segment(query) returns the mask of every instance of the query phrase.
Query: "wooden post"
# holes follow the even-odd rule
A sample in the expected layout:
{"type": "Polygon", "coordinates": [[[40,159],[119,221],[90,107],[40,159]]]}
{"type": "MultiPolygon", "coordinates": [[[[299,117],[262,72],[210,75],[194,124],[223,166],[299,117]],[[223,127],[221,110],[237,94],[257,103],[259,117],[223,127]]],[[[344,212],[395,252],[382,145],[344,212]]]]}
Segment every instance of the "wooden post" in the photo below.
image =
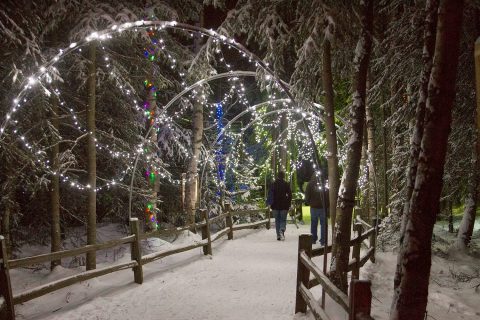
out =
{"type": "Polygon", "coordinates": [[[307,305],[302,296],[300,292],[300,284],[303,283],[308,289],[308,285],[310,273],[309,269],[301,263],[300,255],[303,250],[311,258],[312,244],[312,234],[303,234],[299,236],[298,256],[297,275],[296,292],[295,313],[301,312],[306,314],[307,309],[307,305]]]}
{"type": "Polygon", "coordinates": [[[210,228],[210,224],[207,210],[205,209],[200,209],[201,214],[204,219],[205,223],[205,226],[202,226],[201,232],[202,234],[202,240],[207,239],[208,239],[208,243],[204,246],[203,247],[203,251],[204,255],[212,255],[211,238],[210,228]]]}
{"type": "Polygon", "coordinates": [[[371,235],[369,240],[370,242],[370,248],[374,248],[373,252],[370,258],[370,262],[375,263],[376,244],[376,238],[378,231],[378,226],[380,223],[381,219],[377,218],[373,218],[372,221],[372,225],[375,229],[375,232],[371,235]]]}
{"type": "Polygon", "coordinates": [[[349,320],[353,320],[374,319],[370,317],[371,312],[371,302],[372,298],[371,287],[371,282],[368,280],[357,280],[355,279],[351,281],[350,288],[349,298],[350,302],[350,307],[349,320]]]}
{"type": "Polygon", "coordinates": [[[266,228],[268,231],[271,227],[271,220],[270,222],[271,216],[271,209],[269,208],[264,209],[266,210],[266,217],[267,221],[266,224],[266,228]]]}
{"type": "Polygon", "coordinates": [[[137,261],[138,264],[139,265],[133,268],[134,275],[134,279],[135,283],[142,284],[143,282],[143,271],[141,257],[140,233],[140,226],[138,218],[130,218],[130,225],[131,235],[135,235],[135,239],[131,244],[131,259],[137,261]]]}
{"type": "MultiPolygon", "coordinates": [[[[360,258],[361,241],[357,241],[354,245],[353,247],[352,254],[352,258],[356,260],[356,264],[353,270],[352,271],[352,279],[359,279],[360,265],[359,266],[360,258]]],[[[355,223],[353,227],[353,230],[357,232],[358,237],[361,237],[362,233],[362,224],[360,223],[355,223]]]]}
{"type": "Polygon", "coordinates": [[[233,240],[233,228],[232,213],[231,215],[232,208],[231,204],[227,203],[226,205],[225,203],[226,218],[226,227],[230,228],[230,230],[228,233],[228,240],[233,240]]]}
{"type": "Polygon", "coordinates": [[[8,263],[8,258],[5,238],[2,236],[0,236],[0,295],[5,301],[3,307],[0,303],[0,319],[5,320],[14,320],[15,316],[13,298],[10,279],[8,263]]]}

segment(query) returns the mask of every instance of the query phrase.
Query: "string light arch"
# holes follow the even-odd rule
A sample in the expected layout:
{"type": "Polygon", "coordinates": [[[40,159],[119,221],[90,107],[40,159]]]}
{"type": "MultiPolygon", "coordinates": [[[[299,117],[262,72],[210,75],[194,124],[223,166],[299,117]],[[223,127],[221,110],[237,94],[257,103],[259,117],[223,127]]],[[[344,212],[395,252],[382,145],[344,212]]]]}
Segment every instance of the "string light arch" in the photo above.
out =
{"type": "MultiPolygon", "coordinates": [[[[215,31],[174,21],[160,21],[156,20],[150,21],[140,20],[133,22],[129,22],[118,25],[114,25],[107,29],[100,31],[94,32],[81,41],[71,43],[68,47],[63,49],[51,60],[47,63],[41,66],[37,71],[23,81],[21,86],[23,87],[13,100],[12,106],[7,113],[4,121],[0,127],[0,139],[2,137],[15,112],[19,110],[22,106],[22,101],[26,103],[25,98],[26,92],[44,79],[48,81],[50,77],[48,70],[54,68],[54,64],[72,52],[87,45],[91,41],[99,40],[104,41],[113,38],[114,35],[127,31],[149,28],[157,30],[170,29],[187,31],[200,34],[219,41],[230,48],[234,48],[264,73],[264,80],[269,81],[276,84],[280,92],[287,96],[291,107],[287,109],[289,113],[293,110],[303,110],[302,105],[314,105],[306,100],[300,106],[290,91],[288,85],[276,76],[266,63],[235,40],[224,35],[220,34],[215,31]]],[[[208,79],[202,79],[193,86],[198,86],[209,81],[224,77],[235,77],[240,75],[251,76],[259,76],[262,72],[238,71],[222,75],[213,76],[208,79]]],[[[313,154],[314,162],[320,167],[320,158],[317,150],[315,146],[315,140],[305,117],[302,117],[298,122],[303,124],[313,149],[313,154]]],[[[131,206],[133,187],[133,182],[136,166],[141,153],[137,152],[132,173],[132,182],[130,186],[129,203],[129,215],[131,218],[131,206]]],[[[190,86],[180,93],[165,106],[165,110],[178,99],[191,90],[190,86]]],[[[227,130],[224,127],[222,131],[227,130]]],[[[154,127],[152,125],[149,130],[154,127]]]]}

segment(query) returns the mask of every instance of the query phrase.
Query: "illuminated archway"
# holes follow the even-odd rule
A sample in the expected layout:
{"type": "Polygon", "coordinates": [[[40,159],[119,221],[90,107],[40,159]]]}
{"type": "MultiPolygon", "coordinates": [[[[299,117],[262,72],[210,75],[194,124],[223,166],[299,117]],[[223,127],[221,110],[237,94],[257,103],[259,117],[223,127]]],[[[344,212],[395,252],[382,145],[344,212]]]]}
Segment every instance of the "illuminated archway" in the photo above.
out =
{"type": "MultiPolygon", "coordinates": [[[[237,72],[237,75],[233,72],[227,76],[235,76],[242,75],[249,76],[259,76],[263,77],[265,81],[270,81],[276,84],[279,90],[288,97],[288,101],[291,106],[290,110],[298,109],[303,110],[303,104],[310,105],[312,104],[304,100],[302,105],[298,104],[286,83],[279,79],[266,63],[259,58],[233,39],[220,34],[215,31],[174,21],[139,21],[120,24],[101,31],[94,32],[81,41],[72,43],[66,48],[62,50],[51,60],[42,66],[22,83],[22,89],[16,96],[10,109],[7,114],[5,119],[0,128],[0,137],[1,139],[11,119],[17,110],[21,108],[27,92],[34,86],[47,80],[49,76],[48,72],[49,68],[53,68],[55,63],[62,59],[73,51],[85,46],[91,41],[96,40],[105,41],[114,37],[114,35],[130,30],[137,31],[140,29],[150,29],[161,30],[166,29],[181,30],[198,33],[221,42],[221,43],[237,50],[245,57],[252,61],[259,70],[259,72],[243,71],[237,72]]],[[[320,159],[315,146],[315,140],[305,117],[301,117],[298,122],[302,123],[307,133],[309,139],[314,149],[313,156],[315,164],[320,167],[320,159]]],[[[135,169],[140,153],[137,153],[134,167],[132,171],[132,182],[130,186],[129,207],[129,216],[131,216],[131,206],[135,169]]],[[[192,86],[199,86],[206,82],[220,78],[228,75],[219,75],[206,79],[201,80],[192,86]]],[[[180,97],[190,91],[186,89],[180,93],[165,106],[165,110],[180,97]]]]}

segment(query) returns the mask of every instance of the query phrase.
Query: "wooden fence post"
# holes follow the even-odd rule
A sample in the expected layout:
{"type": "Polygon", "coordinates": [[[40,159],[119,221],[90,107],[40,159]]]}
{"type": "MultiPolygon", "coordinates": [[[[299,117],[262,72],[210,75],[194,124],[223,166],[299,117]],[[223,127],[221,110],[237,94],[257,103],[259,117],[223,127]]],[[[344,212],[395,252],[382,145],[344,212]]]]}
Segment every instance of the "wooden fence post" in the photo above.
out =
{"type": "Polygon", "coordinates": [[[208,240],[207,244],[203,246],[203,251],[204,255],[212,255],[211,238],[210,228],[210,224],[207,210],[205,209],[200,209],[200,211],[205,221],[205,225],[204,226],[203,225],[201,230],[202,234],[202,240],[207,239],[209,239],[208,240]]]}
{"type": "Polygon", "coordinates": [[[136,261],[138,264],[138,266],[134,267],[133,266],[134,278],[135,283],[139,284],[143,284],[143,273],[141,249],[140,240],[140,226],[138,218],[130,218],[130,230],[132,235],[135,235],[135,239],[131,244],[131,259],[136,261]]]}
{"type": "Polygon", "coordinates": [[[8,263],[8,258],[5,238],[2,236],[0,236],[0,297],[4,299],[4,305],[0,304],[0,319],[9,320],[14,320],[15,316],[13,298],[10,279],[8,263]]]}
{"type": "Polygon", "coordinates": [[[369,238],[370,244],[370,248],[373,248],[373,252],[370,258],[370,262],[375,263],[376,244],[376,238],[378,231],[378,226],[381,220],[378,218],[372,218],[372,225],[375,229],[375,231],[374,233],[370,235],[370,240],[369,238]]]}
{"type": "Polygon", "coordinates": [[[361,280],[353,279],[350,284],[349,301],[350,305],[349,320],[356,320],[371,319],[371,302],[372,298],[371,287],[371,282],[368,280],[361,280]]]}
{"type": "Polygon", "coordinates": [[[233,238],[233,226],[232,215],[231,210],[232,212],[232,208],[231,204],[227,203],[226,205],[225,203],[226,218],[226,227],[230,228],[229,232],[228,233],[228,240],[232,240],[233,238]]]}
{"type": "Polygon", "coordinates": [[[266,228],[268,231],[271,227],[271,223],[270,219],[271,215],[271,209],[267,207],[266,210],[265,208],[267,222],[266,223],[266,228]]]}
{"type": "MultiPolygon", "coordinates": [[[[356,260],[356,264],[352,271],[352,279],[359,279],[360,265],[360,257],[361,241],[357,241],[354,245],[353,247],[352,254],[352,258],[356,260]]],[[[355,223],[353,227],[353,230],[357,232],[358,237],[362,237],[362,228],[363,228],[361,223],[355,223]]]]}
{"type": "Polygon", "coordinates": [[[311,257],[312,245],[312,234],[303,234],[299,236],[298,255],[297,275],[296,292],[295,313],[299,312],[306,313],[307,309],[307,305],[302,296],[300,292],[300,284],[303,283],[308,289],[309,278],[310,274],[310,270],[301,262],[300,255],[303,250],[307,255],[307,256],[311,257]]]}

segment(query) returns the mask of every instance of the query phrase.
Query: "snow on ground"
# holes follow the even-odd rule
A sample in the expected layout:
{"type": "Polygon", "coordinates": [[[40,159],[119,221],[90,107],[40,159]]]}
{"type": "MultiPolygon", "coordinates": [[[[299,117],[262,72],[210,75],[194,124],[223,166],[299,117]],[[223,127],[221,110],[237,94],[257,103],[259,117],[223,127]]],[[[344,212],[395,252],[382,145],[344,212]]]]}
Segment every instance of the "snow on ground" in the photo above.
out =
{"type": "MultiPolygon", "coordinates": [[[[435,254],[432,258],[432,265],[430,277],[429,296],[427,308],[427,319],[439,320],[456,319],[480,319],[480,266],[478,253],[476,258],[466,256],[454,257],[448,254],[449,248],[455,240],[456,235],[448,232],[448,225],[442,222],[435,224],[432,250],[435,254]]],[[[361,277],[372,280],[373,301],[372,302],[374,319],[387,319],[393,293],[393,283],[397,254],[392,252],[377,252],[375,264],[367,264],[362,271],[361,277]]],[[[477,252],[480,247],[480,234],[479,225],[480,219],[477,218],[474,235],[472,239],[472,252],[477,252]]]]}
{"type": "MultiPolygon", "coordinates": [[[[18,319],[140,319],[144,320],[155,319],[181,320],[192,319],[293,319],[298,320],[313,319],[310,313],[294,315],[295,289],[297,262],[298,234],[308,233],[308,226],[301,226],[297,230],[294,225],[288,225],[285,242],[276,241],[275,230],[250,230],[234,232],[234,241],[221,239],[213,244],[213,257],[203,256],[201,248],[164,258],[144,266],[144,283],[140,285],[134,283],[132,270],[126,270],[73,285],[16,307],[18,319]]],[[[461,264],[434,257],[433,262],[428,313],[432,319],[477,319],[480,314],[480,296],[473,287],[478,278],[467,282],[458,281],[459,277],[452,277],[451,268],[467,273],[473,272],[478,264],[461,264]]],[[[391,299],[396,256],[389,252],[379,252],[376,265],[368,262],[362,272],[361,278],[370,278],[373,283],[373,312],[375,319],[387,319],[391,299]]],[[[44,269],[17,269],[11,271],[14,292],[18,293],[28,288],[83,271],[82,267],[70,268],[61,267],[51,273],[44,269]]],[[[199,240],[199,236],[187,233],[181,235],[173,244],[160,240],[151,240],[143,245],[146,253],[165,249],[199,240]]],[[[118,250],[115,256],[112,250],[98,252],[99,267],[126,261],[131,257],[127,246],[118,250]]],[[[332,302],[327,300],[327,311],[333,319],[347,319],[332,302]]],[[[112,236],[118,228],[109,228],[104,237],[112,236]]],[[[320,297],[320,287],[313,289],[315,297],[320,297]]],[[[35,253],[38,249],[30,248],[23,253],[35,253]]],[[[322,262],[320,258],[314,258],[319,266],[322,262]]]]}
{"type": "MultiPolygon", "coordinates": [[[[429,290],[429,299],[427,307],[428,319],[440,320],[459,319],[474,319],[478,320],[480,315],[480,293],[475,288],[475,283],[480,283],[480,278],[477,277],[476,281],[462,282],[452,276],[449,270],[454,270],[458,268],[466,270],[470,268],[457,262],[449,261],[439,257],[434,256],[432,260],[432,266],[429,290]]],[[[391,303],[393,291],[393,282],[396,260],[396,255],[391,252],[382,252],[376,255],[376,264],[368,264],[362,272],[361,277],[372,281],[372,289],[373,293],[372,306],[373,310],[372,315],[376,320],[388,319],[388,314],[391,303]]],[[[476,262],[478,267],[478,259],[476,262]]]]}

